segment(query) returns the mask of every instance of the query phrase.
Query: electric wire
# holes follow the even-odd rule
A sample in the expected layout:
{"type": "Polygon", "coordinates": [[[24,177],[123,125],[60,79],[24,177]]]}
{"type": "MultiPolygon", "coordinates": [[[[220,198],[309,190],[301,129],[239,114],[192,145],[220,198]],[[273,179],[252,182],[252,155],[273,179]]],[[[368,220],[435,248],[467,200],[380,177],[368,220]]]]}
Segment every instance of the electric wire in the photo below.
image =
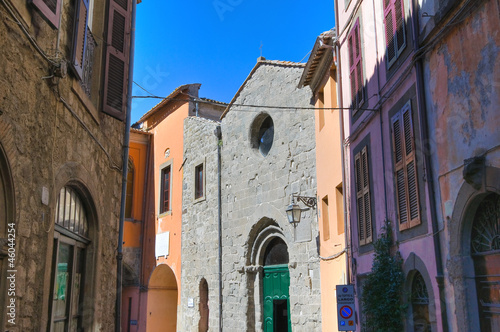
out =
{"type": "MultiPolygon", "coordinates": [[[[264,105],[242,104],[233,103],[231,106],[239,107],[260,108],[270,109],[287,110],[293,109],[298,110],[354,110],[351,108],[329,107],[312,107],[290,106],[264,105]]],[[[221,103],[208,100],[204,99],[197,98],[193,96],[185,94],[191,99],[189,101],[221,106],[221,103]]],[[[132,98],[137,99],[146,99],[150,98],[157,99],[164,99],[167,97],[153,96],[132,96],[132,98]]],[[[377,109],[360,108],[356,110],[377,112],[377,109]]],[[[187,102],[187,99],[173,98],[169,98],[170,101],[182,101],[187,102]]],[[[235,111],[247,111],[249,110],[236,109],[235,111]]]]}

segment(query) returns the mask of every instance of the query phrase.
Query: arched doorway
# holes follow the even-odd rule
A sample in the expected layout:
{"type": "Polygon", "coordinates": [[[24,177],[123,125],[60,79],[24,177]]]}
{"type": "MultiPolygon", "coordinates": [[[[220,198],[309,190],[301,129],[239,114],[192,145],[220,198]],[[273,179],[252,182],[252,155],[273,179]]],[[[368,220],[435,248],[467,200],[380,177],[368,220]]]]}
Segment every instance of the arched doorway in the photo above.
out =
{"type": "Polygon", "coordinates": [[[413,277],[411,289],[411,296],[410,300],[411,305],[412,321],[413,331],[418,332],[430,332],[431,330],[429,308],[429,295],[425,281],[421,273],[417,271],[413,277]]]}
{"type": "MultiPolygon", "coordinates": [[[[16,229],[14,215],[15,211],[14,196],[14,189],[9,164],[2,147],[0,144],[0,239],[2,239],[0,247],[0,304],[1,308],[5,308],[6,285],[6,269],[8,254],[8,238],[7,225],[11,228],[16,229]]],[[[1,309],[0,313],[2,316],[0,319],[0,329],[3,329],[5,322],[5,309],[1,309]]]]}
{"type": "Polygon", "coordinates": [[[150,278],[148,289],[147,312],[147,332],[176,332],[177,312],[178,290],[176,279],[173,271],[167,264],[160,264],[154,270],[150,278]]]}
{"type": "Polygon", "coordinates": [[[200,295],[199,304],[199,310],[200,318],[198,326],[198,332],[207,332],[209,327],[209,307],[208,303],[209,297],[209,291],[208,284],[205,278],[203,278],[200,283],[199,290],[199,297],[200,295]]]}
{"type": "Polygon", "coordinates": [[[480,202],[474,215],[471,233],[471,253],[474,265],[477,300],[481,332],[500,331],[500,195],[492,193],[487,196],[480,202]]]}
{"type": "Polygon", "coordinates": [[[289,257],[286,243],[280,237],[276,237],[269,242],[264,255],[263,282],[263,310],[264,332],[286,332],[291,331],[290,308],[289,293],[290,279],[288,267],[289,257]]]}

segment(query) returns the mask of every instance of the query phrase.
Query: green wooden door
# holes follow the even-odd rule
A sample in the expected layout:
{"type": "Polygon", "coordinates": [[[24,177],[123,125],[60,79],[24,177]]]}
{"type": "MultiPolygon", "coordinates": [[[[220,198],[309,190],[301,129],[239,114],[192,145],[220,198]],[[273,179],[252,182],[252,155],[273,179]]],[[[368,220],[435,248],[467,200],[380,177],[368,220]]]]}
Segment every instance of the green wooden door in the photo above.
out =
{"type": "Polygon", "coordinates": [[[287,263],[282,265],[266,266],[264,268],[263,288],[264,300],[264,332],[291,332],[290,308],[289,297],[289,290],[290,280],[288,267],[287,263]]]}

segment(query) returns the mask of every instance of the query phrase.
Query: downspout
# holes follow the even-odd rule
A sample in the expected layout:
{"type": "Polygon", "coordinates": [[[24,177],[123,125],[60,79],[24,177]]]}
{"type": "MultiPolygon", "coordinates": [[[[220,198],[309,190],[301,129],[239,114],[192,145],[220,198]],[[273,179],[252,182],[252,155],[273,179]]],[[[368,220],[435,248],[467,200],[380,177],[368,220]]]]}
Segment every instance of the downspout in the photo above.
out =
{"type": "Polygon", "coordinates": [[[141,293],[144,285],[146,285],[147,281],[143,272],[147,270],[146,254],[148,242],[146,239],[148,232],[149,224],[147,219],[149,214],[148,209],[146,203],[149,199],[149,184],[150,164],[151,144],[152,138],[150,135],[148,138],[148,143],[146,155],[146,164],[144,178],[144,190],[147,194],[143,195],[142,208],[143,206],[142,215],[142,228],[141,226],[142,234],[141,267],[139,278],[139,300],[138,321],[141,322],[142,304],[142,298],[141,293]]]}
{"type": "Polygon", "coordinates": [[[126,196],[126,190],[128,167],[130,133],[131,119],[132,88],[133,80],[133,69],[134,61],[135,39],[136,9],[137,0],[132,0],[132,14],[130,37],[131,35],[130,44],[128,82],[126,114],[126,120],[124,138],[122,169],[122,186],[121,201],[119,223],[119,231],[117,253],[117,280],[115,314],[115,332],[121,332],[121,312],[122,290],[122,276],[123,254],[124,221],[126,196]]]}
{"type": "Polygon", "coordinates": [[[222,134],[221,127],[222,126],[218,125],[214,132],[217,138],[217,153],[218,191],[218,264],[219,272],[218,270],[219,284],[219,331],[222,332],[223,330],[223,296],[222,291],[223,287],[222,276],[222,201],[221,197],[222,193],[221,188],[221,154],[222,134]]]}
{"type": "Polygon", "coordinates": [[[344,144],[345,140],[344,117],[342,86],[341,63],[339,37],[338,33],[339,29],[338,0],[334,0],[334,4],[336,32],[335,48],[336,68],[336,74],[337,82],[336,86],[337,90],[337,101],[340,108],[339,116],[340,126],[340,139],[341,151],[342,173],[343,195],[342,194],[344,219],[344,236],[346,255],[346,280],[347,284],[351,284],[350,269],[350,254],[351,243],[349,235],[350,233],[348,225],[348,220],[346,194],[346,184],[347,186],[346,178],[344,144]]]}
{"type": "MultiPolygon", "coordinates": [[[[434,186],[434,178],[432,172],[431,162],[429,153],[423,153],[424,157],[425,171],[428,184],[432,227],[434,248],[436,260],[436,279],[439,291],[440,308],[441,316],[442,328],[444,332],[448,331],[447,311],[445,297],[443,265],[441,253],[441,245],[439,235],[439,228],[437,216],[434,186]]],[[[420,134],[423,147],[423,151],[430,151],[428,131],[427,112],[425,101],[423,72],[422,65],[422,56],[415,63],[417,90],[417,97],[419,109],[420,134]]],[[[413,33],[413,46],[415,50],[419,50],[419,25],[417,16],[418,10],[418,2],[414,0],[412,2],[412,16],[411,14],[413,33]]]]}

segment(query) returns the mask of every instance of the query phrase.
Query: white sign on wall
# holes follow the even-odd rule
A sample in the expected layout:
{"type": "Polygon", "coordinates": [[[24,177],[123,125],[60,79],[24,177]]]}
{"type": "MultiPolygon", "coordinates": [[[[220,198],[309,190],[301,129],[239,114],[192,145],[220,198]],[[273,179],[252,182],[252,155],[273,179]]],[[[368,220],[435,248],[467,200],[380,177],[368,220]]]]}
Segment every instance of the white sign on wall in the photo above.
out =
{"type": "Polygon", "coordinates": [[[165,233],[157,234],[156,237],[155,250],[155,254],[156,258],[163,256],[168,256],[169,254],[169,232],[163,232],[165,233]]]}

